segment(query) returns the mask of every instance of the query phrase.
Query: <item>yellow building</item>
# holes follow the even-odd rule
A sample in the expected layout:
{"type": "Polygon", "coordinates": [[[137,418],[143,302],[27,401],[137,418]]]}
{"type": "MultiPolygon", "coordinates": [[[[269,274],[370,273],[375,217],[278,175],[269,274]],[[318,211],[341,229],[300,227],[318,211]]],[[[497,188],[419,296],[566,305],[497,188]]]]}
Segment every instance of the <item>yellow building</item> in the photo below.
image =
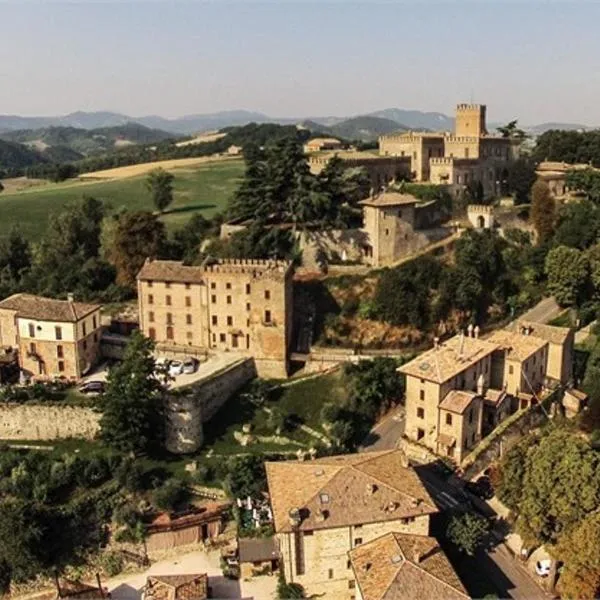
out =
{"type": "Polygon", "coordinates": [[[341,141],[335,138],[318,137],[310,140],[304,144],[304,152],[308,154],[314,152],[329,150],[337,150],[342,149],[343,145],[341,141]]]}
{"type": "Polygon", "coordinates": [[[74,302],[72,296],[67,300],[59,300],[26,294],[15,294],[0,302],[0,344],[5,347],[12,347],[18,350],[19,365],[22,370],[37,379],[51,379],[56,378],[79,379],[97,361],[101,334],[100,309],[99,305],[74,302]]]}
{"type": "Polygon", "coordinates": [[[355,579],[348,556],[349,551],[391,532],[406,533],[424,536],[429,535],[429,518],[438,510],[414,470],[409,467],[404,453],[398,450],[387,451],[328,457],[307,461],[266,462],[266,469],[275,530],[281,554],[281,563],[287,581],[300,583],[308,592],[342,600],[355,597],[355,579]]]}
{"type": "Polygon", "coordinates": [[[435,538],[392,532],[358,547],[348,553],[356,581],[356,600],[467,600],[469,596],[451,564],[435,538]]]}
{"type": "Polygon", "coordinates": [[[385,156],[410,156],[412,176],[415,181],[449,185],[458,194],[473,182],[481,182],[485,196],[499,195],[503,190],[508,175],[507,164],[515,158],[516,147],[511,139],[488,134],[486,126],[486,105],[460,104],[456,107],[455,130],[453,134],[446,132],[435,133],[409,132],[380,136],[379,141],[380,153],[385,156]]]}
{"type": "Polygon", "coordinates": [[[138,298],[140,326],[145,335],[156,341],[158,350],[181,352],[188,350],[212,350],[234,352],[254,357],[260,374],[267,376],[285,376],[292,333],[292,285],[293,269],[290,262],[269,260],[240,260],[232,259],[199,266],[187,266],[177,261],[148,260],[138,275],[138,298]]]}

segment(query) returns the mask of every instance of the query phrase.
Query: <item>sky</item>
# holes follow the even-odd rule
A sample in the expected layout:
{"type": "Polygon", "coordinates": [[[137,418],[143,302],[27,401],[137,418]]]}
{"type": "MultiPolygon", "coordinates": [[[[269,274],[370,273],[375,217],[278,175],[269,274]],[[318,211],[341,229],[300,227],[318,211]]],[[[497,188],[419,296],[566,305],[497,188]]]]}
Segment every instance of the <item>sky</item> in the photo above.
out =
{"type": "Polygon", "coordinates": [[[300,1],[259,2],[193,1],[87,1],[61,3],[50,0],[0,0],[0,114],[57,115],[77,111],[111,110],[134,116],[153,114],[169,117],[237,109],[256,110],[275,117],[346,116],[392,107],[452,113],[457,102],[487,103],[489,121],[503,121],[517,117],[522,125],[554,121],[600,125],[600,3],[580,1],[496,1],[394,2],[300,1]]]}

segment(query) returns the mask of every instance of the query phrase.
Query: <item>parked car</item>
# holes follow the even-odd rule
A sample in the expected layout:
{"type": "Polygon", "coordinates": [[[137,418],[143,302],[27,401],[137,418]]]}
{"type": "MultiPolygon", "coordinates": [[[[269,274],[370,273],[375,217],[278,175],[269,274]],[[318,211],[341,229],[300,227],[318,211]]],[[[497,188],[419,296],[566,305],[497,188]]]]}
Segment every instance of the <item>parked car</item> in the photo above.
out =
{"type": "Polygon", "coordinates": [[[552,563],[551,559],[545,559],[536,562],[535,569],[537,574],[541,577],[545,577],[549,575],[551,568],[552,563]]]}
{"type": "Polygon", "coordinates": [[[169,368],[170,363],[169,359],[164,357],[160,357],[156,359],[155,358],[155,362],[154,375],[163,375],[167,373],[169,368]]]}
{"type": "Polygon", "coordinates": [[[196,359],[189,357],[191,358],[186,358],[183,362],[183,364],[182,373],[187,374],[192,374],[197,371],[198,366],[198,362],[196,359]]]}
{"type": "Polygon", "coordinates": [[[183,369],[184,365],[183,361],[178,360],[174,360],[169,363],[168,372],[170,376],[176,376],[180,375],[184,372],[183,369]]]}
{"type": "Polygon", "coordinates": [[[84,394],[100,394],[104,393],[107,384],[103,381],[89,381],[79,386],[79,391],[84,394]]]}

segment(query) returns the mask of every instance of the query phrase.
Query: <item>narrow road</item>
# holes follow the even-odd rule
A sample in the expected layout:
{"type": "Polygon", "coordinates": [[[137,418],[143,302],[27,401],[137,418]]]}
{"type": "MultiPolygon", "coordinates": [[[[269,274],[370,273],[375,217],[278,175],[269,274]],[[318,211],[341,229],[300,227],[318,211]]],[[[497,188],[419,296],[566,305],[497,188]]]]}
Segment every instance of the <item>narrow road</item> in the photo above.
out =
{"type": "Polygon", "coordinates": [[[554,318],[560,315],[563,310],[558,305],[553,297],[542,299],[535,307],[534,307],[521,316],[518,320],[529,321],[542,324],[547,323],[554,318]]]}
{"type": "Polygon", "coordinates": [[[392,449],[396,448],[398,442],[404,432],[405,424],[405,410],[403,406],[398,406],[391,411],[373,427],[359,448],[359,452],[378,451],[392,449]]]}

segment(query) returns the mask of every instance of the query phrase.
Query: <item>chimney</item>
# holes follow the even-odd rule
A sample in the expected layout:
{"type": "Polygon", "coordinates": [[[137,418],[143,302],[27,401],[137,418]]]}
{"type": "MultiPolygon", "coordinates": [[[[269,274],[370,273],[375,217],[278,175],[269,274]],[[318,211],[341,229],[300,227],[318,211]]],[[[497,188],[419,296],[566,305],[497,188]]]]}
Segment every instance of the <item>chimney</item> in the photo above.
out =
{"type": "Polygon", "coordinates": [[[483,397],[484,395],[485,389],[484,391],[485,382],[484,378],[483,373],[481,373],[478,378],[477,383],[477,392],[479,396],[483,397]]]}
{"type": "Polygon", "coordinates": [[[465,336],[464,335],[464,331],[461,330],[460,335],[459,356],[461,359],[463,354],[464,348],[464,340],[465,336]]]}
{"type": "Polygon", "coordinates": [[[434,346],[434,347],[436,350],[439,349],[439,336],[438,338],[437,336],[433,338],[434,346]]]}
{"type": "Polygon", "coordinates": [[[470,322],[467,328],[467,337],[473,337],[473,326],[470,322]]]}
{"type": "Polygon", "coordinates": [[[300,509],[295,507],[294,507],[288,513],[290,525],[293,527],[297,527],[301,524],[301,520],[300,509]]]}
{"type": "Polygon", "coordinates": [[[73,293],[68,293],[67,296],[67,300],[69,303],[73,303],[74,301],[74,297],[73,293]]]}
{"type": "Polygon", "coordinates": [[[369,495],[371,495],[375,493],[377,489],[377,487],[375,484],[369,483],[366,487],[368,496],[369,495]]]}
{"type": "Polygon", "coordinates": [[[416,564],[419,564],[421,561],[423,557],[423,555],[421,551],[417,548],[415,548],[414,551],[413,555],[413,559],[416,564]]]}
{"type": "Polygon", "coordinates": [[[327,519],[329,515],[329,511],[325,509],[320,509],[316,516],[316,521],[319,522],[323,522],[327,519]]]}
{"type": "Polygon", "coordinates": [[[474,337],[477,339],[479,336],[480,331],[480,327],[477,325],[476,325],[473,331],[474,333],[474,337]]]}

